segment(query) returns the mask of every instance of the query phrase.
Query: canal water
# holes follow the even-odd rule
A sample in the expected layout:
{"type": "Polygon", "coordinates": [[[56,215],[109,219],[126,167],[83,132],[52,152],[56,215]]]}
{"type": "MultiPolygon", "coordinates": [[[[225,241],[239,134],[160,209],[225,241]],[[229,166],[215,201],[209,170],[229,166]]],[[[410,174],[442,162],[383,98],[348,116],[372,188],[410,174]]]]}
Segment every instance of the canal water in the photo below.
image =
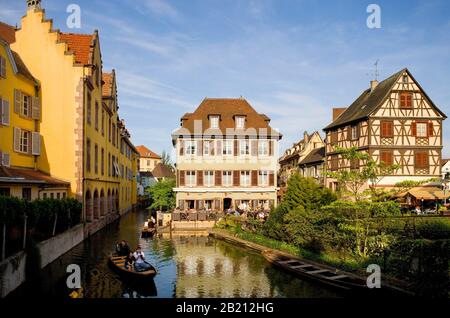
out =
{"type": "Polygon", "coordinates": [[[303,298],[340,297],[336,293],[311,283],[300,280],[270,265],[261,255],[207,236],[207,233],[197,232],[182,232],[159,234],[152,238],[140,238],[140,229],[148,215],[143,211],[126,214],[118,221],[108,226],[61,257],[44,269],[39,289],[35,284],[32,289],[21,287],[11,295],[12,297],[31,296],[42,296],[60,298],[68,297],[71,291],[66,286],[66,268],[71,264],[77,264],[81,267],[82,286],[85,298],[126,298],[159,297],[167,298],[178,297],[196,298],[201,297],[283,297],[303,298]],[[115,244],[122,239],[127,240],[132,248],[141,243],[147,259],[157,268],[158,273],[153,280],[144,286],[131,285],[122,281],[108,265],[108,258],[115,248],[115,244]]]}

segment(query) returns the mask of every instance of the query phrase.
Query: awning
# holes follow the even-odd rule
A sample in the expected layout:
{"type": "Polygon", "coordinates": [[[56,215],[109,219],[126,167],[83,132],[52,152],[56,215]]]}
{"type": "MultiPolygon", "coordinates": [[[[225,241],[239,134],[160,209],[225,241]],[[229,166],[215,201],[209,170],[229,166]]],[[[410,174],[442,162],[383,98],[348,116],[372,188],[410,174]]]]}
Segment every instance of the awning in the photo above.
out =
{"type": "Polygon", "coordinates": [[[0,169],[0,185],[19,184],[26,184],[39,185],[44,187],[49,186],[55,187],[56,186],[67,187],[71,186],[69,182],[63,181],[52,177],[39,171],[34,170],[30,169],[18,168],[12,168],[1,166],[0,169]]]}
{"type": "Polygon", "coordinates": [[[437,200],[435,199],[442,200],[448,198],[450,198],[450,192],[448,192],[444,193],[444,191],[436,187],[418,187],[409,190],[399,195],[400,197],[404,197],[408,195],[409,195],[419,200],[423,199],[426,200],[437,200]]]}

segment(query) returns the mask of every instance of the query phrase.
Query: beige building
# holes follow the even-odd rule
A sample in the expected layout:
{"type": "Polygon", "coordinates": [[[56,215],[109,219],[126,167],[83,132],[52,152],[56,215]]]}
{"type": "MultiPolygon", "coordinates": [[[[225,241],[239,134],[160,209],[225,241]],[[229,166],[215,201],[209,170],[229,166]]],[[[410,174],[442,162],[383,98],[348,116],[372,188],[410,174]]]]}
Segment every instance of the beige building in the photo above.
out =
{"type": "Polygon", "coordinates": [[[270,119],[265,115],[257,113],[249,103],[243,98],[231,99],[216,99],[206,98],[193,113],[185,114],[181,119],[181,127],[173,132],[173,144],[176,149],[177,185],[175,189],[177,201],[177,208],[184,210],[204,210],[223,211],[230,208],[251,209],[263,208],[267,210],[276,205],[277,193],[277,164],[278,142],[282,137],[280,133],[270,127],[270,119]]]}
{"type": "MultiPolygon", "coordinates": [[[[345,160],[336,150],[336,146],[347,148],[356,147],[361,151],[368,153],[372,159],[379,163],[383,162],[388,165],[396,164],[399,168],[391,174],[380,178],[376,186],[388,188],[393,186],[397,183],[406,180],[425,181],[431,178],[440,178],[441,174],[442,142],[442,125],[447,116],[441,111],[437,107],[407,69],[403,69],[381,82],[371,81],[371,87],[366,90],[345,110],[338,110],[332,123],[325,128],[326,136],[326,166],[329,171],[336,171],[342,169],[358,169],[363,166],[364,162],[345,160]]],[[[327,177],[327,185],[334,189],[338,186],[337,181],[327,177]]]]}
{"type": "Polygon", "coordinates": [[[160,156],[143,145],[142,145],[135,147],[138,151],[140,156],[139,165],[139,171],[142,172],[152,172],[161,161],[161,156],[160,156]]]}

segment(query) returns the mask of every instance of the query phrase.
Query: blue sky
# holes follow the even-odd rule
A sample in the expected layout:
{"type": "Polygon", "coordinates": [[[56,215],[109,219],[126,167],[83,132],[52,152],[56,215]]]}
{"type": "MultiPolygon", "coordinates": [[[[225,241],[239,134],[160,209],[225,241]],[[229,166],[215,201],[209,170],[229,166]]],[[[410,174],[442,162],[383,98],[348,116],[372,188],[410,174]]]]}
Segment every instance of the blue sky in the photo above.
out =
{"type": "MultiPolygon", "coordinates": [[[[260,112],[272,117],[272,125],[284,134],[282,145],[283,149],[300,138],[304,131],[320,130],[331,121],[331,107],[347,106],[368,86],[374,72],[374,62],[379,59],[379,71],[381,80],[407,66],[438,107],[450,115],[450,0],[411,1],[367,1],[267,0],[178,0],[43,0],[42,4],[55,26],[63,31],[90,33],[95,29],[99,30],[105,70],[117,69],[120,111],[132,134],[135,145],[144,144],[154,151],[171,150],[171,131],[179,126],[179,119],[184,113],[193,111],[205,97],[245,97],[260,112]],[[66,25],[66,7],[73,2],[81,6],[82,13],[82,28],[69,30],[66,25]],[[367,5],[375,3],[381,7],[381,29],[370,29],[366,27],[367,5]]],[[[25,10],[25,0],[0,0],[0,20],[12,24],[18,23],[25,10]]],[[[444,136],[444,157],[450,156],[450,123],[445,123],[444,136]]]]}

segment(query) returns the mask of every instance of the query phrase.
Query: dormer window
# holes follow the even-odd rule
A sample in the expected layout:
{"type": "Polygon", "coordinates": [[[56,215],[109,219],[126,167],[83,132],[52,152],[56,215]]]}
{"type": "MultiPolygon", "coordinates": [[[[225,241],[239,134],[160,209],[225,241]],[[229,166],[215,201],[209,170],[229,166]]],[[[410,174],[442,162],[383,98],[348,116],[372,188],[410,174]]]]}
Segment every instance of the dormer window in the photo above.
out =
{"type": "Polygon", "coordinates": [[[235,118],[236,128],[237,129],[244,129],[245,127],[245,117],[243,116],[238,116],[235,118]]]}
{"type": "Polygon", "coordinates": [[[407,82],[408,84],[408,76],[406,75],[405,74],[402,78],[402,82],[406,84],[407,82]]]}
{"type": "Polygon", "coordinates": [[[219,118],[220,120],[219,116],[210,116],[210,128],[214,129],[218,129],[219,127],[219,118]]]}

